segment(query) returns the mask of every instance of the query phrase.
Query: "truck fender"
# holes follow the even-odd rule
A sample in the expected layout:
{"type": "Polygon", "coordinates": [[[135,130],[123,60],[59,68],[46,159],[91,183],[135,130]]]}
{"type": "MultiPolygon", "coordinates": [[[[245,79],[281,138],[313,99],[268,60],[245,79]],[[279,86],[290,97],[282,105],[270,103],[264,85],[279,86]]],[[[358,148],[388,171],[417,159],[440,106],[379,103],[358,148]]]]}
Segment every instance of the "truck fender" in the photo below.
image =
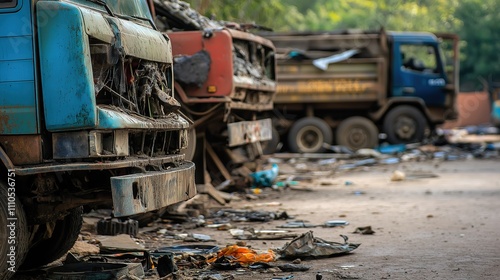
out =
{"type": "Polygon", "coordinates": [[[435,123],[440,121],[440,119],[435,118],[426,106],[424,102],[421,98],[411,97],[404,97],[402,98],[396,97],[389,99],[381,108],[374,112],[370,113],[370,117],[373,121],[377,123],[384,118],[388,111],[397,106],[402,105],[411,105],[417,108],[422,111],[426,118],[430,123],[435,123]]]}
{"type": "Polygon", "coordinates": [[[14,169],[15,167],[14,165],[7,154],[3,148],[3,147],[0,146],[0,159],[2,162],[4,167],[9,170],[10,169],[14,169]]]}

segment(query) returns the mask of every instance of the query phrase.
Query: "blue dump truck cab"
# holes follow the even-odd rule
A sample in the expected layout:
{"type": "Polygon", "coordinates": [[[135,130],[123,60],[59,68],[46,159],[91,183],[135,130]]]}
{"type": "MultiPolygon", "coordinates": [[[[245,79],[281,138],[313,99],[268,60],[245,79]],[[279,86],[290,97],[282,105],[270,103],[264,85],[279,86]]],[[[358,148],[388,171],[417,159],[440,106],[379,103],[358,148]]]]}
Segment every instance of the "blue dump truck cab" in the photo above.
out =
{"type": "Polygon", "coordinates": [[[80,228],[82,206],[112,205],[114,216],[121,217],[152,211],[191,198],[196,194],[193,163],[185,160],[180,151],[187,148],[187,132],[191,121],[179,112],[179,103],[174,99],[171,45],[169,38],[156,30],[146,0],[68,0],[60,1],[28,0],[0,0],[0,153],[2,177],[0,181],[0,225],[11,224],[11,228],[1,227],[0,232],[0,279],[9,278],[21,265],[27,268],[46,264],[60,257],[74,244],[80,228]]]}
{"type": "Polygon", "coordinates": [[[455,119],[457,115],[454,104],[456,95],[458,91],[458,36],[450,34],[437,34],[413,32],[387,32],[388,40],[391,51],[391,71],[389,87],[389,97],[416,98],[425,105],[428,117],[432,123],[438,124],[451,119],[455,119]]]}

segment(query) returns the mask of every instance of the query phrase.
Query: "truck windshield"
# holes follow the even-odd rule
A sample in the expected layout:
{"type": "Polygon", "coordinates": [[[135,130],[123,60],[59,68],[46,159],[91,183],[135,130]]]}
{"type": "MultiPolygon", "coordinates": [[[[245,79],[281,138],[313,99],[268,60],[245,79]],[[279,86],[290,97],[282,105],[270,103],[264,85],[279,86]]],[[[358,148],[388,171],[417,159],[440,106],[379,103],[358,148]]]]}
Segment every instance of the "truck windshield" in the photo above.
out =
{"type": "Polygon", "coordinates": [[[92,2],[90,3],[103,2],[100,4],[106,4],[114,15],[120,16],[131,17],[141,19],[152,22],[152,17],[150,13],[148,5],[146,0],[102,0],[98,1],[86,0],[74,0],[72,1],[83,3],[87,3],[92,2]]]}
{"type": "Polygon", "coordinates": [[[146,0],[104,0],[109,7],[115,14],[120,15],[133,17],[140,18],[147,20],[151,20],[152,19],[146,0]]]}

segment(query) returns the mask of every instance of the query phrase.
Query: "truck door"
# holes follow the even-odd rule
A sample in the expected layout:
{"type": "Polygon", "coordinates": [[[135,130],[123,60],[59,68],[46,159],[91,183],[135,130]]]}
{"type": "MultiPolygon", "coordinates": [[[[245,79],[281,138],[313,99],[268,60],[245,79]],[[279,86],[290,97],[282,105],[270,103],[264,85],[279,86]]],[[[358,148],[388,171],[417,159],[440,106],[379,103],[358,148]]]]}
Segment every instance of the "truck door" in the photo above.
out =
{"type": "Polygon", "coordinates": [[[0,0],[0,110],[0,134],[34,134],[38,132],[36,99],[35,86],[35,66],[33,46],[33,28],[31,12],[32,6],[32,1],[22,0],[0,0]]]}
{"type": "Polygon", "coordinates": [[[393,96],[406,97],[418,97],[424,100],[425,104],[430,107],[443,107],[445,103],[446,93],[445,91],[446,79],[436,43],[423,44],[395,42],[393,46],[393,96]]]}

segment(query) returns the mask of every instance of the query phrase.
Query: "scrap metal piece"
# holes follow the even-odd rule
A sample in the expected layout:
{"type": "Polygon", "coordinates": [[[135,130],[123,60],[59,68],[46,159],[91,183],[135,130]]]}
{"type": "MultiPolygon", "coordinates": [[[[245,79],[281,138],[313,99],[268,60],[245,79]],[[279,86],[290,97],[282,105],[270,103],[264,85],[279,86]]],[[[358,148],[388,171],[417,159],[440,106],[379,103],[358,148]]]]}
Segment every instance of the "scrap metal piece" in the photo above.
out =
{"type": "Polygon", "coordinates": [[[376,232],[374,231],[373,231],[371,226],[367,226],[363,227],[357,227],[355,231],[352,233],[357,233],[361,234],[366,235],[374,234],[376,232]]]}
{"type": "Polygon", "coordinates": [[[195,167],[193,162],[185,162],[183,165],[167,170],[142,173],[111,177],[111,187],[113,196],[114,214],[117,217],[128,216],[155,210],[162,208],[162,206],[176,203],[193,197],[196,193],[194,178],[195,167]]]}
{"type": "Polygon", "coordinates": [[[297,237],[297,234],[286,230],[259,230],[251,228],[246,228],[244,229],[229,229],[230,233],[235,239],[244,240],[276,240],[280,239],[293,238],[297,237]]]}
{"type": "Polygon", "coordinates": [[[306,271],[308,271],[311,267],[311,266],[296,264],[284,264],[282,265],[278,265],[278,267],[281,271],[286,272],[306,271]]]}
{"type": "Polygon", "coordinates": [[[348,253],[359,247],[360,244],[347,243],[348,237],[343,235],[341,235],[344,239],[344,243],[330,242],[319,238],[315,238],[312,231],[309,231],[296,238],[289,243],[285,244],[283,248],[278,250],[282,258],[289,259],[308,257],[329,257],[348,253]]]}
{"type": "Polygon", "coordinates": [[[261,141],[268,141],[272,139],[272,120],[268,118],[269,119],[265,119],[253,121],[244,121],[232,123],[228,124],[229,141],[228,146],[231,147],[251,143],[255,143],[261,141]]]}
{"type": "Polygon", "coordinates": [[[138,221],[130,219],[125,221],[121,221],[118,219],[115,218],[111,219],[103,219],[97,222],[97,233],[101,235],[110,235],[127,234],[135,237],[139,230],[139,225],[138,221]]]}

